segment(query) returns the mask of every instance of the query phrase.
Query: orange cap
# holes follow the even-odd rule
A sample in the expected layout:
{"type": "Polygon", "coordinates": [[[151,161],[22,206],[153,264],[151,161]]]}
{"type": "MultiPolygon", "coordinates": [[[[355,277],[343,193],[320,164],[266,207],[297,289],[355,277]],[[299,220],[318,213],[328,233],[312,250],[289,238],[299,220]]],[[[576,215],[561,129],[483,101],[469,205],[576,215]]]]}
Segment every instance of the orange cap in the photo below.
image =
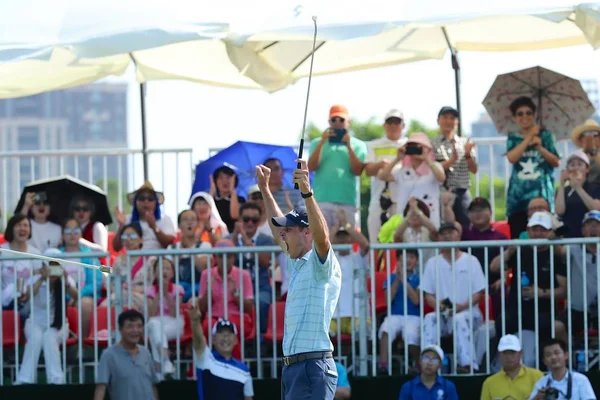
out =
{"type": "Polygon", "coordinates": [[[331,107],[329,116],[330,118],[337,117],[341,117],[347,119],[348,119],[348,111],[346,107],[342,105],[335,105],[331,107]]]}

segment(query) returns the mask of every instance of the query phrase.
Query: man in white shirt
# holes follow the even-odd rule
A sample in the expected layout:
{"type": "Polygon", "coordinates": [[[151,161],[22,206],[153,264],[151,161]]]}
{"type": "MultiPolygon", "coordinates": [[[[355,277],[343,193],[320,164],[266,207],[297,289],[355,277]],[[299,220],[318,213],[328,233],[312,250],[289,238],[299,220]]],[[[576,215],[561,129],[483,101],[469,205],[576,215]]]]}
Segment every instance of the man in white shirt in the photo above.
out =
{"type": "MultiPolygon", "coordinates": [[[[425,271],[421,281],[421,288],[425,294],[425,300],[435,311],[424,316],[424,346],[440,344],[437,335],[438,314],[436,310],[439,306],[440,324],[440,336],[446,336],[455,333],[457,346],[456,353],[458,361],[459,370],[471,370],[467,367],[472,366],[474,371],[479,370],[473,343],[473,331],[483,323],[483,317],[478,305],[487,284],[480,264],[477,258],[458,249],[445,248],[440,250],[440,255],[430,258],[425,267],[425,271]]],[[[451,242],[460,242],[460,234],[456,223],[443,223],[439,229],[440,241],[451,242]]]]}
{"type": "Polygon", "coordinates": [[[386,114],[383,126],[385,131],[385,136],[381,138],[373,140],[367,143],[367,155],[365,159],[366,166],[365,167],[366,174],[371,177],[371,195],[368,213],[368,231],[370,242],[376,242],[379,231],[383,222],[396,213],[397,193],[397,184],[395,181],[387,182],[378,178],[377,175],[378,171],[386,165],[394,160],[400,147],[406,143],[406,138],[401,137],[405,126],[403,113],[397,109],[392,109],[386,114]]]}
{"type": "Polygon", "coordinates": [[[557,400],[567,399],[574,400],[596,400],[596,396],[589,380],[585,375],[575,371],[568,371],[567,364],[569,357],[566,344],[559,339],[551,339],[544,343],[542,347],[544,363],[551,373],[540,379],[536,384],[528,400],[558,399],[557,400]]]}

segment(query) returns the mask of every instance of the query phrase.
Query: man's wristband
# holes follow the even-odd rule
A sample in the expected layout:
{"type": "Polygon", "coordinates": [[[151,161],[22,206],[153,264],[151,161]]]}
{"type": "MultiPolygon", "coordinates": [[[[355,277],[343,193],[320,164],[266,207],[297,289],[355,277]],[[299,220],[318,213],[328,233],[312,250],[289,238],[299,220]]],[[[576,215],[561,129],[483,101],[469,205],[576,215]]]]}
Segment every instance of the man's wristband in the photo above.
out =
{"type": "Polygon", "coordinates": [[[313,194],[312,190],[307,193],[301,193],[301,197],[304,199],[305,199],[309,198],[313,196],[313,194]]]}

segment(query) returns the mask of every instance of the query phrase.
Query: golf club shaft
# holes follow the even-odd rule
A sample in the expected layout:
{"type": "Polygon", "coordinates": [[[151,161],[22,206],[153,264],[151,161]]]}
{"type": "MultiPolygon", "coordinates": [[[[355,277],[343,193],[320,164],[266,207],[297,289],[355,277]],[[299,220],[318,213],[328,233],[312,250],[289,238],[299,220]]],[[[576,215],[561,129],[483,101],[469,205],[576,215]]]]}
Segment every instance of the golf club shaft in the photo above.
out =
{"type": "Polygon", "coordinates": [[[23,256],[23,258],[29,258],[38,259],[44,261],[52,261],[60,263],[67,263],[78,266],[101,271],[102,272],[111,273],[110,267],[102,265],[94,265],[73,261],[66,259],[62,259],[40,255],[22,252],[3,248],[0,249],[0,253],[5,253],[10,254],[16,256],[23,256]]]}
{"type": "MultiPolygon", "coordinates": [[[[299,147],[298,158],[301,159],[303,155],[304,140],[306,128],[306,124],[308,108],[312,77],[314,58],[315,53],[316,49],[317,27],[317,17],[313,15],[312,19],[314,24],[314,32],[310,66],[306,99],[303,121],[302,134],[299,147]]],[[[299,188],[298,183],[295,183],[294,187],[297,191],[299,188]]],[[[302,163],[298,162],[297,167],[299,169],[301,168],[301,164],[302,163]]]]}

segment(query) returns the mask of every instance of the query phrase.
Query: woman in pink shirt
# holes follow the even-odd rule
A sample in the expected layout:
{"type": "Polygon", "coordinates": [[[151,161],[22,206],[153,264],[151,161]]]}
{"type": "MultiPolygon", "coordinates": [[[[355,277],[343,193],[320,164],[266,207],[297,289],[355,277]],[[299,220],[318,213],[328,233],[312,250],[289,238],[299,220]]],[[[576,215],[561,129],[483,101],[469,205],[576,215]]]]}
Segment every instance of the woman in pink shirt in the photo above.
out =
{"type": "Polygon", "coordinates": [[[183,286],[174,284],[175,272],[175,268],[173,260],[170,256],[165,256],[162,260],[162,274],[160,259],[155,259],[153,266],[155,279],[154,284],[147,289],[148,303],[148,332],[153,358],[157,365],[157,370],[161,370],[160,365],[164,368],[162,372],[166,374],[171,374],[175,372],[175,368],[169,357],[168,341],[176,339],[183,331],[184,323],[183,317],[176,318],[177,314],[176,310],[182,303],[184,292],[183,286]],[[160,278],[162,275],[162,283],[160,278]]]}

